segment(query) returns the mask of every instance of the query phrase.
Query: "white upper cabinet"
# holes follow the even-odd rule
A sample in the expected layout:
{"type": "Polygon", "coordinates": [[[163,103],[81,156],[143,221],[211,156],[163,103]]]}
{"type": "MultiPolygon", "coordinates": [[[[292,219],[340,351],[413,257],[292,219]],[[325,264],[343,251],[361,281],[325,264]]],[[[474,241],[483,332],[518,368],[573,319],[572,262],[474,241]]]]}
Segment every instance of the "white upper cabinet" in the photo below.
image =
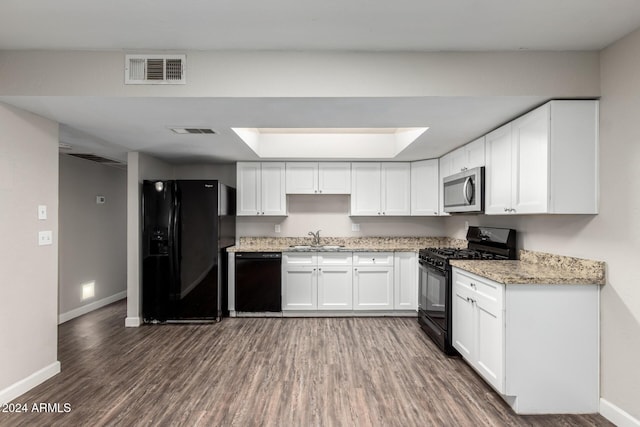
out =
{"type": "Polygon", "coordinates": [[[511,179],[512,175],[511,171],[512,163],[511,122],[486,135],[486,161],[487,165],[485,169],[485,214],[498,213],[506,213],[511,206],[511,179]]]}
{"type": "Polygon", "coordinates": [[[343,162],[286,162],[286,194],[349,194],[351,183],[351,164],[343,162]]]}
{"type": "Polygon", "coordinates": [[[411,211],[410,194],[411,180],[410,163],[388,162],[390,163],[352,163],[351,177],[352,181],[351,208],[351,215],[368,216],[391,216],[410,215],[411,211]]]}
{"type": "Polygon", "coordinates": [[[469,143],[462,147],[464,151],[464,163],[457,165],[454,162],[454,167],[459,166],[464,170],[485,166],[485,137],[483,136],[469,143]]]}
{"type": "Polygon", "coordinates": [[[237,215],[242,216],[282,216],[286,215],[285,172],[285,164],[280,162],[238,162],[237,167],[237,215]]]}
{"type": "Polygon", "coordinates": [[[536,213],[597,214],[598,194],[597,186],[598,101],[587,101],[559,100],[550,102],[530,112],[486,136],[485,214],[532,214],[536,213]]]}
{"type": "Polygon", "coordinates": [[[410,193],[411,184],[410,163],[394,163],[382,163],[381,167],[382,175],[382,215],[394,215],[398,216],[411,214],[411,191],[410,193]]]}
{"type": "Polygon", "coordinates": [[[447,168],[447,173],[444,177],[470,169],[483,166],[485,165],[485,137],[483,136],[451,152],[442,158],[448,163],[447,168]]]}
{"type": "Polygon", "coordinates": [[[306,162],[286,162],[286,194],[318,194],[318,163],[306,162]]]}
{"type": "Polygon", "coordinates": [[[431,216],[438,215],[439,197],[439,163],[438,159],[427,160],[414,162],[411,163],[411,216],[431,216]]]}
{"type": "Polygon", "coordinates": [[[318,172],[318,189],[321,194],[351,194],[351,164],[342,162],[326,162],[324,163],[319,163],[318,172]]]}

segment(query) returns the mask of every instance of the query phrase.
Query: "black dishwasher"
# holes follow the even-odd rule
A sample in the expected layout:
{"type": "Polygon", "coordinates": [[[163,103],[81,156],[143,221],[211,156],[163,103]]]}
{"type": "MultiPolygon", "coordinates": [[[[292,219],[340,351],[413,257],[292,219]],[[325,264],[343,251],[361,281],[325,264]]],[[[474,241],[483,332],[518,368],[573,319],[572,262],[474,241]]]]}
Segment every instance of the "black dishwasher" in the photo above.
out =
{"type": "Polygon", "coordinates": [[[235,312],[281,312],[281,253],[264,252],[236,252],[235,257],[235,312]]]}

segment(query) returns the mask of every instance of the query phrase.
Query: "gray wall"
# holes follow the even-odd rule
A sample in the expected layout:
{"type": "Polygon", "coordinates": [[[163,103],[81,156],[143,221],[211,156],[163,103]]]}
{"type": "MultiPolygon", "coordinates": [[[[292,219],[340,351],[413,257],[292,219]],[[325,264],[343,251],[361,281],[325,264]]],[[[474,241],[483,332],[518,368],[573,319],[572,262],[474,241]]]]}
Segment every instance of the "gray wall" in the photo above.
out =
{"type": "Polygon", "coordinates": [[[640,180],[640,125],[638,119],[640,102],[640,31],[636,31],[601,52],[600,157],[600,213],[596,216],[475,216],[451,218],[447,223],[449,234],[455,237],[464,237],[464,223],[511,227],[518,230],[521,248],[606,261],[607,281],[601,292],[601,397],[640,420],[640,370],[637,365],[640,355],[640,274],[637,268],[640,245],[640,203],[636,188],[640,180]]]}
{"type": "Polygon", "coordinates": [[[66,155],[60,155],[59,186],[59,226],[60,230],[59,253],[59,312],[66,321],[71,312],[82,313],[79,309],[90,304],[94,305],[102,300],[109,301],[126,290],[126,171],[94,162],[66,155]],[[82,283],[95,282],[95,296],[82,302],[82,283]],[[96,195],[106,196],[106,204],[96,204],[96,195]]]}
{"type": "Polygon", "coordinates": [[[0,403],[7,402],[60,370],[57,360],[58,239],[58,124],[23,111],[0,104],[0,234],[2,241],[0,250],[0,403]],[[53,231],[53,246],[38,246],[38,231],[53,231]],[[38,205],[47,205],[48,220],[37,220],[38,205]]]}

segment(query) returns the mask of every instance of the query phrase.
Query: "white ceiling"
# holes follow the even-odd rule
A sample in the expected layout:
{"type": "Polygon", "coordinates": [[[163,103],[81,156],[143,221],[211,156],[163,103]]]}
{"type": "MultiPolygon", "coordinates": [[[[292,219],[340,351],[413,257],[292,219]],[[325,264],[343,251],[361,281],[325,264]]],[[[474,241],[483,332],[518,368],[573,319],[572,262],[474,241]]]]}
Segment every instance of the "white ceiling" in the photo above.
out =
{"type": "Polygon", "coordinates": [[[71,0],[3,0],[0,4],[0,49],[174,49],[215,50],[219,49],[424,51],[513,50],[598,50],[640,26],[640,1],[636,0],[283,0],[113,0],[103,1],[71,0]]]}
{"type": "MultiPolygon", "coordinates": [[[[0,49],[129,50],[133,49],[226,50],[456,51],[537,50],[599,50],[640,26],[640,0],[395,0],[187,0],[179,2],[166,0],[114,0],[99,2],[80,0],[3,0],[0,4],[0,49]]],[[[123,160],[129,150],[144,151],[175,162],[252,160],[258,158],[229,128],[238,127],[430,127],[423,135],[396,159],[403,160],[437,157],[546,100],[539,97],[328,98],[279,98],[275,99],[48,97],[0,97],[0,101],[15,105],[61,123],[61,140],[74,146],[76,151],[83,151],[123,160]],[[167,130],[171,126],[213,127],[219,135],[177,135],[167,130]]]]}

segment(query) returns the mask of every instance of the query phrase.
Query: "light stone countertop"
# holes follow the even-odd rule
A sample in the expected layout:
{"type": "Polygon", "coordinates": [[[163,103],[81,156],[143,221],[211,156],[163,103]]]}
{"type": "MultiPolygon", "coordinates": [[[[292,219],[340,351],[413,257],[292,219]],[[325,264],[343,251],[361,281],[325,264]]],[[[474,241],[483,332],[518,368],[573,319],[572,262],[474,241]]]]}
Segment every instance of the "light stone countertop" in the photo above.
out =
{"type": "Polygon", "coordinates": [[[523,250],[520,253],[520,260],[483,261],[479,260],[450,260],[451,265],[460,268],[469,272],[507,285],[512,284],[584,284],[605,285],[605,263],[603,262],[523,250]]]}
{"type": "Polygon", "coordinates": [[[467,243],[465,240],[442,237],[321,237],[321,245],[337,245],[342,247],[335,249],[327,249],[320,247],[313,247],[302,249],[291,248],[295,245],[311,245],[311,238],[305,237],[240,237],[238,245],[227,248],[227,252],[319,252],[323,251],[360,252],[416,252],[421,249],[429,247],[466,247],[467,243]]]}

